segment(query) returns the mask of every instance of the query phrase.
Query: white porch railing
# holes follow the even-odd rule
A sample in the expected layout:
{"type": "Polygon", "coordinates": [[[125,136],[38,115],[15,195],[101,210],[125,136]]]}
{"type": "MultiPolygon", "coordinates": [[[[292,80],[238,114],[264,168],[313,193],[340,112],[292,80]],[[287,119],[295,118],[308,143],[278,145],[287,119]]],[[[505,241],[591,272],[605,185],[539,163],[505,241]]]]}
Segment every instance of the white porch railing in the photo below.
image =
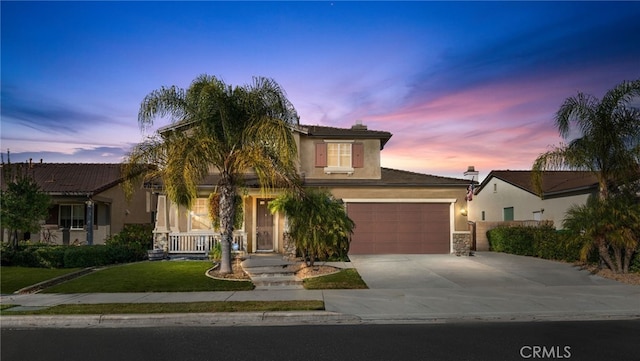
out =
{"type": "MultiPolygon", "coordinates": [[[[221,239],[221,234],[216,232],[206,233],[190,233],[183,232],[179,233],[168,233],[168,253],[172,254],[183,253],[202,253],[207,254],[221,239]]],[[[232,250],[234,251],[246,251],[246,232],[242,231],[233,231],[232,250]]]]}

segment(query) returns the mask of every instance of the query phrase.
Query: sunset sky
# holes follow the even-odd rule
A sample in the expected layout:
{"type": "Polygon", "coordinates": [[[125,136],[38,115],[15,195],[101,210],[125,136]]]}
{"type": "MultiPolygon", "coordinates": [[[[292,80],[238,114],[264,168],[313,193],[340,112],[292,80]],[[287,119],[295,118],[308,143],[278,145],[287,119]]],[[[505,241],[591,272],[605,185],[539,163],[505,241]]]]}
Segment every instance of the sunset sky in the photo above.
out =
{"type": "MultiPolygon", "coordinates": [[[[233,85],[250,83],[252,76],[267,76],[282,84],[304,123],[348,128],[359,119],[371,129],[388,131],[394,134],[382,153],[382,166],[462,179],[468,165],[474,165],[484,177],[493,169],[529,169],[538,155],[560,141],[552,117],[564,99],[580,91],[599,97],[624,80],[640,79],[640,2],[158,2],[1,2],[1,153],[11,150],[11,162],[25,161],[119,163],[128,150],[145,136],[136,122],[139,105],[146,94],[163,86],[175,85],[185,88],[200,74],[214,75],[233,85]]],[[[167,124],[166,120],[158,120],[152,130],[167,124]]]]}

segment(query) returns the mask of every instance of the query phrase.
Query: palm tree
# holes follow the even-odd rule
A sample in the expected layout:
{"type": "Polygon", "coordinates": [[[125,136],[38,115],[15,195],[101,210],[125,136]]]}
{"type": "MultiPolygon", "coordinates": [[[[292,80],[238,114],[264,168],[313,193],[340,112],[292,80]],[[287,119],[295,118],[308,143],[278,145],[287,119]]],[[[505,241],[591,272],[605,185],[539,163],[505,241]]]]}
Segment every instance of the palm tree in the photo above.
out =
{"type": "Polygon", "coordinates": [[[268,78],[254,77],[251,84],[233,87],[212,76],[200,75],[186,90],[175,87],[163,87],[148,94],[141,103],[138,120],[142,129],[151,125],[156,117],[169,117],[173,124],[168,130],[147,139],[134,147],[125,162],[124,175],[144,175],[147,179],[157,177],[162,180],[168,197],[177,204],[189,207],[197,196],[197,185],[213,168],[220,175],[217,186],[220,199],[219,220],[220,224],[222,256],[220,273],[232,273],[230,246],[234,227],[235,199],[246,172],[254,172],[263,190],[292,186],[298,183],[296,168],[297,148],[291,129],[300,122],[297,113],[279,84],[268,78]]]}
{"type": "Polygon", "coordinates": [[[570,142],[540,155],[535,161],[533,167],[533,182],[539,193],[542,194],[542,175],[545,170],[558,170],[565,169],[589,171],[597,177],[599,185],[599,198],[607,199],[612,185],[620,186],[638,181],[640,177],[640,108],[631,105],[631,101],[640,101],[640,79],[630,82],[623,82],[608,92],[599,100],[593,96],[579,93],[574,97],[567,98],[556,113],[555,122],[561,136],[570,142]],[[573,140],[569,139],[575,129],[581,135],[573,140]]]}
{"type": "Polygon", "coordinates": [[[305,260],[308,266],[312,266],[317,258],[325,258],[335,256],[344,257],[348,252],[350,236],[354,227],[354,222],[348,217],[342,201],[334,198],[328,190],[311,188],[298,193],[288,192],[270,202],[269,207],[272,212],[282,212],[287,216],[289,224],[289,235],[305,260]]]}
{"type": "MultiPolygon", "coordinates": [[[[586,205],[570,209],[564,226],[577,232],[576,237],[586,236],[593,242],[585,247],[585,251],[595,247],[604,263],[616,273],[628,268],[628,263],[638,243],[637,237],[618,221],[624,216],[615,212],[620,199],[630,198],[637,199],[636,190],[640,181],[640,108],[632,105],[634,101],[640,101],[640,80],[627,82],[623,82],[605,94],[601,101],[590,95],[579,93],[574,97],[567,98],[556,113],[555,122],[561,136],[570,142],[540,155],[533,164],[532,181],[538,192],[542,197],[542,180],[544,171],[566,169],[588,171],[597,177],[599,186],[597,199],[589,200],[586,205]],[[576,130],[580,134],[574,139],[569,139],[576,130]],[[611,258],[610,251],[614,252],[614,259],[611,258]]],[[[638,216],[636,208],[622,218],[631,219],[638,216]]]]}

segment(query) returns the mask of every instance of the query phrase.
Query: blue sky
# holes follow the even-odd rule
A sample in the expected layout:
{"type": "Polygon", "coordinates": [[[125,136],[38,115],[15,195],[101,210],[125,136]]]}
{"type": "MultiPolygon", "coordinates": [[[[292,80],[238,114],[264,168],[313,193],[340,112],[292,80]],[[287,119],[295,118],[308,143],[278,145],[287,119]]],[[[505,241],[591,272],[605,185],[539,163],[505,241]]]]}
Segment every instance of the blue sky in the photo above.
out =
{"type": "MultiPolygon", "coordinates": [[[[80,162],[120,162],[124,154],[145,136],[136,123],[138,108],[145,95],[161,86],[174,85],[186,88],[195,77],[206,72],[234,85],[248,84],[253,76],[267,76],[281,83],[301,117],[301,123],[348,127],[360,119],[371,129],[389,131],[394,134],[382,153],[382,166],[459,178],[470,164],[486,175],[491,169],[529,169],[536,156],[561,141],[553,125],[553,115],[564,99],[581,91],[599,97],[622,81],[640,79],[640,2],[168,2],[1,2],[1,152],[11,149],[11,161],[80,162]]],[[[150,132],[167,123],[159,119],[150,132]]]]}

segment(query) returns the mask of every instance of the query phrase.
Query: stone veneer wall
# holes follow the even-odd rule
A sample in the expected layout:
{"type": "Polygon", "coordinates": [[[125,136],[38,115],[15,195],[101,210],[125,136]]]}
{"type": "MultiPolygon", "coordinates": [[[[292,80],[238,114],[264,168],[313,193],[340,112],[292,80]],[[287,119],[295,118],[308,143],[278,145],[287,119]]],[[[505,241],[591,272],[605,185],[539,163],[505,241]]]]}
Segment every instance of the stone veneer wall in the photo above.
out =
{"type": "Polygon", "coordinates": [[[471,253],[471,243],[472,241],[471,236],[471,232],[466,231],[462,232],[453,232],[453,252],[458,256],[464,255],[465,256],[469,256],[471,253]]]}
{"type": "Polygon", "coordinates": [[[290,260],[292,260],[296,258],[296,248],[295,243],[291,238],[289,234],[290,233],[285,232],[283,235],[284,242],[283,247],[283,258],[290,260]]]}

